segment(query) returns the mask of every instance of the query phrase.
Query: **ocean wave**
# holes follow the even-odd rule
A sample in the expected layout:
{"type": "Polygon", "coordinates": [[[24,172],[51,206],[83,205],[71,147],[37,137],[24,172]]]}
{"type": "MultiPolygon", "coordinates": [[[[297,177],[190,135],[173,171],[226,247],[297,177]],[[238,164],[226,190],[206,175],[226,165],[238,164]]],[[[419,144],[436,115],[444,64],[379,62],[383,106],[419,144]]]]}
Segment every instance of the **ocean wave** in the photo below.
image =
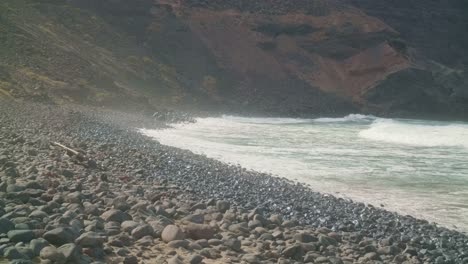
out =
{"type": "Polygon", "coordinates": [[[270,118],[248,117],[244,117],[225,115],[221,117],[225,120],[227,120],[240,123],[257,124],[294,124],[309,123],[313,120],[312,119],[290,118],[270,118]]]}
{"type": "Polygon", "coordinates": [[[443,125],[439,124],[420,124],[388,119],[380,119],[374,121],[369,128],[359,132],[359,136],[366,139],[390,143],[426,147],[438,147],[442,146],[449,147],[463,147],[468,148],[468,125],[460,124],[447,124],[443,125]]]}
{"type": "Polygon", "coordinates": [[[372,115],[352,114],[339,118],[318,118],[313,120],[314,122],[327,123],[331,123],[340,122],[338,123],[345,122],[363,122],[361,121],[369,122],[373,121],[378,119],[378,118],[372,115]]]}

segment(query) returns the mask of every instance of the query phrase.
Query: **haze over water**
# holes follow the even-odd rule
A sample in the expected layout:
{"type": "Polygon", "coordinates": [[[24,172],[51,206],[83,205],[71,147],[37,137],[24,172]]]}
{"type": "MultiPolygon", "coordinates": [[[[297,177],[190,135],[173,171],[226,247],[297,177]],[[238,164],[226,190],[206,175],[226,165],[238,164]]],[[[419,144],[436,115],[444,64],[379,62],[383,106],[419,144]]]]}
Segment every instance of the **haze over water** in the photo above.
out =
{"type": "Polygon", "coordinates": [[[186,149],[224,162],[238,164],[249,169],[265,172],[309,184],[313,190],[372,204],[376,206],[383,204],[387,209],[436,222],[448,227],[463,231],[468,231],[468,124],[404,119],[386,119],[360,115],[350,115],[343,118],[298,119],[278,118],[249,118],[226,116],[219,118],[199,118],[195,124],[176,124],[173,129],[159,130],[141,130],[145,134],[153,137],[163,144],[186,149]]]}

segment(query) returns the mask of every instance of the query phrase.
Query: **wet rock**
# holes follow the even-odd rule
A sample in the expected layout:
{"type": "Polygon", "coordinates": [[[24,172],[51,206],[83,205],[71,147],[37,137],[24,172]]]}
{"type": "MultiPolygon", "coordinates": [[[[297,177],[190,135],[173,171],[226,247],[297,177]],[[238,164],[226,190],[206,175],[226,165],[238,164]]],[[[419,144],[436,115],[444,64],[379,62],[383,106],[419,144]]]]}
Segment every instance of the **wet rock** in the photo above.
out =
{"type": "Polygon", "coordinates": [[[76,238],[76,234],[73,230],[69,228],[60,227],[55,229],[54,229],[47,232],[42,237],[50,243],[56,246],[61,246],[61,245],[74,242],[75,238],[76,238]]]}
{"type": "Polygon", "coordinates": [[[33,231],[31,230],[12,230],[8,232],[8,237],[10,240],[11,241],[15,243],[20,242],[25,242],[25,243],[29,242],[33,239],[35,235],[33,231]]]}
{"type": "Polygon", "coordinates": [[[9,220],[5,218],[0,218],[0,234],[3,233],[7,233],[12,230],[15,229],[15,225],[9,220]]]}

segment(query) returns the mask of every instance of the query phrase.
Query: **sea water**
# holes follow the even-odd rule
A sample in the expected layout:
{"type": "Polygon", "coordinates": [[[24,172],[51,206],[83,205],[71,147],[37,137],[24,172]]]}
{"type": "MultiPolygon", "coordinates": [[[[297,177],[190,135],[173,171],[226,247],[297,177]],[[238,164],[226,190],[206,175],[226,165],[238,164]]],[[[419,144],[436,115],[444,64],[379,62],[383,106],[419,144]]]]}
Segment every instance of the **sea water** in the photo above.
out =
{"type": "Polygon", "coordinates": [[[238,164],[249,169],[264,172],[309,184],[313,190],[379,206],[383,206],[389,210],[425,219],[462,232],[468,231],[468,124],[460,122],[448,122],[402,119],[387,119],[355,114],[340,118],[297,119],[285,118],[252,118],[229,116],[214,118],[199,118],[196,123],[173,125],[172,129],[156,130],[141,130],[145,134],[155,138],[163,144],[186,149],[227,163],[238,164]]]}

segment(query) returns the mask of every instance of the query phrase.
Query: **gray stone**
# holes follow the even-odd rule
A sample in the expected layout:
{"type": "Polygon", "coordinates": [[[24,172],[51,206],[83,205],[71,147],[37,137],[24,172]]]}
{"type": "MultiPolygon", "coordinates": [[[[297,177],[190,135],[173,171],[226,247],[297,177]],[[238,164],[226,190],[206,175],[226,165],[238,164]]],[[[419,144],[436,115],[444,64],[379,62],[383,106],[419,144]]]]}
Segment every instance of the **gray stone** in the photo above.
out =
{"type": "Polygon", "coordinates": [[[83,197],[82,193],[77,191],[77,192],[70,193],[65,197],[65,201],[69,203],[81,203],[83,197]]]}
{"type": "Polygon", "coordinates": [[[8,237],[10,240],[11,241],[16,243],[21,242],[29,243],[34,237],[35,235],[33,231],[31,230],[12,230],[8,232],[8,237]]]}
{"type": "Polygon", "coordinates": [[[138,264],[138,258],[135,256],[126,256],[124,259],[123,264],[138,264]]]}
{"type": "Polygon", "coordinates": [[[111,222],[109,221],[121,223],[128,220],[132,220],[132,217],[129,215],[125,213],[120,210],[114,209],[112,209],[105,212],[101,215],[101,218],[105,220],[107,222],[111,222]]]}
{"type": "Polygon", "coordinates": [[[100,234],[93,232],[88,232],[81,234],[75,241],[76,244],[86,248],[102,247],[103,244],[105,239],[100,234]]]}
{"type": "Polygon", "coordinates": [[[294,238],[297,242],[308,243],[313,242],[317,242],[318,240],[319,239],[315,236],[307,233],[299,233],[295,235],[294,234],[294,238]]]}
{"type": "Polygon", "coordinates": [[[328,259],[331,264],[344,264],[343,260],[341,258],[335,257],[329,257],[328,259]]]}
{"type": "Polygon", "coordinates": [[[26,256],[30,259],[34,258],[35,256],[31,248],[24,246],[23,243],[19,243],[15,246],[20,253],[26,256]]]}
{"type": "Polygon", "coordinates": [[[396,246],[392,246],[394,245],[390,246],[386,246],[382,247],[377,250],[377,253],[383,255],[396,255],[400,253],[400,249],[396,246]]]}
{"type": "Polygon", "coordinates": [[[208,242],[209,245],[213,246],[217,246],[223,244],[223,242],[219,239],[209,239],[208,242]]]}
{"type": "Polygon", "coordinates": [[[192,214],[185,217],[184,217],[183,221],[186,222],[190,222],[199,224],[203,224],[204,222],[204,215],[200,214],[192,214]]]}
{"type": "Polygon", "coordinates": [[[162,240],[167,243],[176,240],[182,240],[186,237],[185,236],[181,229],[178,227],[174,225],[169,225],[165,227],[161,235],[162,240]]]}
{"type": "Polygon", "coordinates": [[[48,215],[46,212],[40,210],[36,210],[32,212],[31,213],[29,216],[30,218],[37,219],[43,219],[49,216],[48,215]]]}
{"type": "Polygon", "coordinates": [[[330,245],[337,246],[338,244],[338,243],[335,239],[322,234],[320,235],[319,236],[319,243],[325,247],[326,247],[330,245]]]}
{"type": "Polygon", "coordinates": [[[62,253],[65,257],[66,262],[79,263],[80,257],[80,250],[78,246],[76,244],[72,243],[68,243],[61,246],[57,249],[60,253],[62,253]]]}
{"type": "Polygon", "coordinates": [[[221,213],[225,213],[230,207],[230,203],[227,201],[218,201],[216,204],[216,206],[217,210],[221,212],[221,213]]]}
{"type": "Polygon", "coordinates": [[[231,239],[226,239],[228,240],[224,241],[224,245],[232,250],[236,251],[240,251],[241,247],[241,242],[237,239],[233,238],[231,239]]]}
{"type": "Polygon", "coordinates": [[[153,236],[154,232],[152,227],[150,225],[146,224],[136,227],[131,233],[132,237],[137,240],[146,236],[153,236]]]}
{"type": "Polygon", "coordinates": [[[250,222],[249,220],[248,227],[248,228],[253,229],[258,228],[256,227],[261,227],[263,226],[262,222],[261,222],[257,220],[251,220],[250,222]]]}
{"type": "Polygon", "coordinates": [[[31,250],[32,248],[33,253],[35,256],[39,256],[40,252],[44,247],[49,246],[49,242],[46,240],[42,238],[37,238],[39,239],[35,239],[31,240],[30,245],[31,250]]]}
{"type": "Polygon", "coordinates": [[[44,248],[43,248],[40,253],[40,258],[44,260],[48,260],[52,262],[53,263],[61,264],[65,263],[66,259],[65,256],[54,247],[52,246],[48,246],[44,248]]]}
{"type": "Polygon", "coordinates": [[[283,220],[281,216],[279,215],[274,214],[276,215],[271,215],[269,219],[271,223],[275,224],[279,226],[282,224],[283,220]]]}
{"type": "Polygon", "coordinates": [[[98,216],[100,213],[99,206],[88,202],[84,202],[83,205],[84,209],[84,213],[87,215],[89,215],[98,216]]]}
{"type": "Polygon", "coordinates": [[[184,263],[182,259],[177,255],[173,256],[175,257],[170,258],[167,260],[167,264],[182,264],[184,263]]]}
{"type": "Polygon", "coordinates": [[[8,247],[4,249],[3,254],[4,257],[9,260],[20,259],[29,259],[28,256],[25,255],[20,252],[17,248],[13,247],[8,247]]]}
{"type": "Polygon", "coordinates": [[[13,259],[15,260],[10,260],[9,264],[33,264],[35,263],[30,260],[22,259],[13,259]]]}
{"type": "Polygon", "coordinates": [[[115,210],[116,209],[124,212],[130,209],[130,206],[127,202],[127,197],[123,196],[119,196],[113,200],[112,204],[115,210]]]}
{"type": "Polygon", "coordinates": [[[281,253],[284,257],[299,260],[303,258],[304,252],[300,244],[295,244],[285,248],[281,253]]]}
{"type": "Polygon", "coordinates": [[[168,243],[168,245],[169,247],[174,248],[188,248],[188,247],[190,243],[189,241],[185,240],[175,240],[168,243]]]}
{"type": "Polygon", "coordinates": [[[199,255],[191,255],[190,257],[189,255],[188,262],[191,264],[198,264],[202,263],[203,259],[203,257],[199,255]]]}
{"type": "Polygon", "coordinates": [[[190,211],[194,211],[199,209],[202,210],[207,208],[206,204],[204,203],[198,203],[194,205],[190,208],[190,211]]]}
{"type": "Polygon", "coordinates": [[[185,231],[189,237],[195,240],[204,239],[212,239],[215,233],[215,230],[211,225],[197,224],[192,223],[184,227],[185,231]]]}
{"type": "Polygon", "coordinates": [[[248,263],[255,264],[260,263],[260,259],[258,255],[254,254],[246,254],[242,256],[242,260],[248,263]]]}
{"type": "Polygon", "coordinates": [[[366,253],[364,256],[365,259],[374,260],[380,260],[380,258],[378,254],[374,252],[369,252],[371,253],[366,253]]]}
{"type": "Polygon", "coordinates": [[[5,218],[0,218],[0,235],[1,233],[5,233],[5,234],[14,229],[15,229],[15,225],[9,220],[5,218]]]}
{"type": "Polygon", "coordinates": [[[153,244],[154,242],[154,240],[152,236],[145,236],[140,239],[136,241],[136,244],[142,246],[149,246],[153,244]]]}
{"type": "Polygon", "coordinates": [[[132,221],[124,221],[121,225],[121,229],[126,232],[130,234],[133,230],[134,229],[140,225],[138,222],[132,221]]]}
{"type": "Polygon", "coordinates": [[[76,237],[76,233],[70,228],[69,228],[60,227],[47,232],[43,235],[43,238],[53,245],[60,246],[64,244],[75,242],[74,241],[76,237]]]}
{"type": "Polygon", "coordinates": [[[66,178],[70,178],[74,177],[74,173],[72,171],[65,169],[62,171],[62,175],[66,177],[66,178]]]}

